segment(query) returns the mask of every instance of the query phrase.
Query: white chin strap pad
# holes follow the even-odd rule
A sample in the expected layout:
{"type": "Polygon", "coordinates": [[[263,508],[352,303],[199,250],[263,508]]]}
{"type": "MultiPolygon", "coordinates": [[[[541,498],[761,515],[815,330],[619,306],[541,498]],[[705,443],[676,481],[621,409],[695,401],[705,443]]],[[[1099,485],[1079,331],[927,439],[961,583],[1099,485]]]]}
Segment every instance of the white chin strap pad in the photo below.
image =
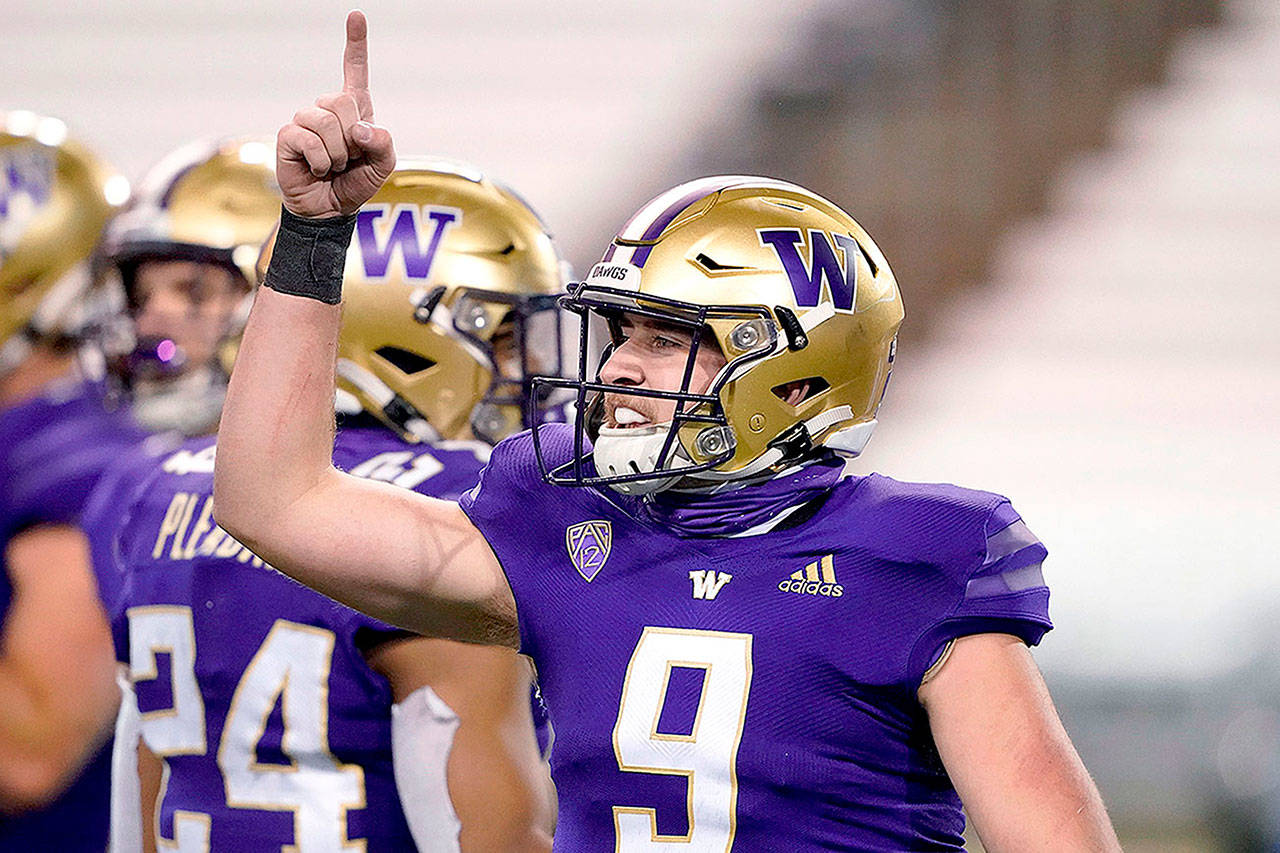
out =
{"type": "MultiPolygon", "coordinates": [[[[670,427],[670,423],[633,428],[602,427],[594,446],[593,456],[598,475],[608,476],[658,471],[658,459],[670,427]]],[[[680,478],[679,470],[692,464],[677,441],[664,470],[673,472],[673,476],[633,482],[609,484],[615,491],[628,495],[645,495],[667,488],[680,478]]],[[[822,445],[844,456],[853,457],[860,454],[869,440],[877,422],[873,419],[834,431],[822,441],[822,445]]],[[[782,461],[782,451],[772,448],[745,467],[734,472],[704,471],[691,476],[701,480],[720,482],[751,477],[782,461]]],[[[835,424],[853,417],[851,406],[841,406],[821,412],[804,423],[810,435],[818,435],[835,424]]]]}
{"type": "Polygon", "coordinates": [[[138,423],[150,430],[157,432],[175,430],[185,435],[199,435],[217,425],[226,393],[226,386],[221,374],[209,367],[203,367],[163,382],[147,383],[135,388],[131,411],[138,423]]]}
{"type": "Polygon", "coordinates": [[[862,452],[869,440],[877,422],[874,418],[836,431],[829,436],[823,441],[823,445],[840,454],[849,457],[856,457],[862,452]]]}
{"type": "MultiPolygon", "coordinates": [[[[623,428],[601,427],[593,448],[593,457],[597,473],[602,476],[616,476],[639,473],[651,473],[659,470],[658,465],[659,457],[671,426],[670,422],[643,427],[623,428]]],[[[678,479],[678,475],[632,482],[609,484],[616,492],[628,495],[646,495],[666,488],[678,479]]],[[[676,438],[664,470],[676,470],[689,466],[690,462],[684,457],[682,448],[676,438]]]]}

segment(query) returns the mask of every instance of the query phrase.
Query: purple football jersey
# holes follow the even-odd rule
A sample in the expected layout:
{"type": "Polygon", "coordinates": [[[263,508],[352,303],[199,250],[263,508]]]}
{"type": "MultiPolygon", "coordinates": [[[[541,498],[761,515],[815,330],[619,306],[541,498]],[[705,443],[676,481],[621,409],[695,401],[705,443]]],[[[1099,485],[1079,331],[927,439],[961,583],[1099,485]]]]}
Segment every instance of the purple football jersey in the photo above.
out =
{"type": "Polygon", "coordinates": [[[79,523],[88,540],[98,590],[108,614],[114,613],[120,598],[125,575],[118,551],[117,535],[127,519],[129,512],[151,478],[162,459],[180,451],[188,439],[177,433],[153,434],[136,446],[122,453],[103,472],[86,501],[79,523]]]}
{"type": "MultiPolygon", "coordinates": [[[[101,385],[84,381],[65,381],[38,397],[0,413],[0,557],[13,537],[25,529],[42,524],[76,524],[87,496],[106,467],[121,453],[141,442],[147,433],[123,410],[106,407],[101,385]]],[[[94,757],[67,791],[49,807],[14,818],[0,816],[0,852],[44,849],[64,851],[103,850],[107,837],[110,747],[109,743],[94,757]]],[[[12,593],[7,571],[0,573],[0,624],[7,615],[12,593]]]]}
{"type": "MultiPolygon", "coordinates": [[[[682,536],[655,522],[637,503],[600,490],[544,484],[527,433],[499,444],[477,487],[460,503],[498,555],[516,597],[522,650],[534,658],[557,736],[550,761],[560,797],[556,850],[652,850],[676,841],[696,850],[961,850],[963,825],[960,803],[936,752],[916,689],[949,640],[980,632],[1007,632],[1033,644],[1051,627],[1040,566],[1046,552],[1001,496],[944,485],[907,484],[877,475],[840,480],[802,522],[764,534],[732,538],[682,536]]],[[[552,465],[570,458],[573,429],[551,424],[540,432],[552,465]]]]}
{"type": "Polygon", "coordinates": [[[123,452],[139,443],[149,434],[131,418],[126,409],[107,406],[101,384],[81,381],[61,383],[48,393],[0,413],[0,541],[0,547],[25,528],[41,524],[76,524],[89,494],[101,474],[123,452]]]}
{"type": "MultiPolygon", "coordinates": [[[[355,844],[366,850],[414,850],[393,777],[390,730],[392,697],[388,684],[365,664],[361,650],[402,632],[349,609],[278,574],[218,527],[212,514],[213,438],[191,441],[160,461],[123,517],[123,526],[109,552],[124,570],[123,591],[112,618],[118,658],[131,668],[146,743],[168,766],[159,811],[160,834],[184,849],[189,840],[205,849],[246,851],[339,850],[355,844]]],[[[394,483],[437,497],[455,498],[475,481],[489,448],[475,444],[407,445],[385,427],[341,429],[334,450],[334,464],[355,474],[394,483]]]]}

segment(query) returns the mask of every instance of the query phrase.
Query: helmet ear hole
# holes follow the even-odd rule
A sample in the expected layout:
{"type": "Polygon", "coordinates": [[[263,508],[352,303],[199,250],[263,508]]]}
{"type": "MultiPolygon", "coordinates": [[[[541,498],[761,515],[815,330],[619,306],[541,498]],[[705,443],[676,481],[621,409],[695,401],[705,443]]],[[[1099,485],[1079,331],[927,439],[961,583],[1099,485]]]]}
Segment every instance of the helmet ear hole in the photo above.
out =
{"type": "Polygon", "coordinates": [[[830,386],[826,380],[816,375],[805,379],[791,381],[774,386],[771,390],[774,395],[784,402],[794,407],[798,407],[814,397],[828,390],[830,386]]]}
{"type": "Polygon", "coordinates": [[[436,363],[416,353],[400,348],[392,346],[383,346],[375,351],[377,355],[384,359],[406,375],[412,375],[426,370],[434,366],[436,363]]]}

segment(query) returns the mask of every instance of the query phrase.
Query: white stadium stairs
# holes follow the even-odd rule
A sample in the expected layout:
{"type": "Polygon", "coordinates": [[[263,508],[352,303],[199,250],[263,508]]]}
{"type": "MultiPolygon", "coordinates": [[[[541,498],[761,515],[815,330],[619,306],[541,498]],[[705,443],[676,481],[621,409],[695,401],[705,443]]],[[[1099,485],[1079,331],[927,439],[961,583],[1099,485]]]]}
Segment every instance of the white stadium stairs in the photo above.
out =
{"type": "Polygon", "coordinates": [[[901,348],[878,431],[856,469],[876,469],[906,479],[953,481],[1006,493],[1051,551],[1045,567],[1056,628],[1036,652],[1068,725],[1119,825],[1142,826],[1130,850],[1243,850],[1280,837],[1280,628],[1280,570],[1275,535],[1280,526],[1280,77],[1280,5],[1268,0],[1228,2],[1221,27],[1192,32],[1175,45],[1164,85],[1136,91],[1121,106],[1108,144],[1056,174],[1045,214],[1010,228],[998,247],[989,280],[953,302],[920,351],[901,348]]]}

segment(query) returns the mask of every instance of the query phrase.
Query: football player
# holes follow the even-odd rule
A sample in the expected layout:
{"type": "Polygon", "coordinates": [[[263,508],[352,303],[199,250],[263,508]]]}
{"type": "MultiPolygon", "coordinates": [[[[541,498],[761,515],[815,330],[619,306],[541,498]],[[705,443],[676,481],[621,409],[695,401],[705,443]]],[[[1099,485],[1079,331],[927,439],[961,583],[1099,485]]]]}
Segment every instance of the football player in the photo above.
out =
{"type": "Polygon", "coordinates": [[[518,647],[535,660],[559,738],[551,761],[561,800],[556,846],[568,850],[961,850],[964,805],[989,850],[1118,850],[1100,797],[1063,730],[1027,649],[1049,629],[1042,546],[1001,496],[949,486],[902,483],[882,476],[843,477],[842,457],[862,451],[888,378],[902,305],[890,267],[867,234],[840,207],[791,183],[751,177],[712,177],[665,192],[630,219],[567,306],[608,321],[613,337],[598,377],[579,375],[576,423],[547,425],[499,444],[478,485],[459,506],[375,487],[333,469],[328,428],[332,354],[339,328],[340,262],[355,211],[389,173],[393,158],[389,132],[371,123],[364,16],[348,17],[344,92],[320,100],[328,115],[300,114],[279,133],[278,166],[286,208],[264,292],[255,303],[224,415],[215,489],[221,524],[280,569],[361,609],[426,634],[518,647]]]}
{"type": "MultiPolygon", "coordinates": [[[[142,833],[177,849],[336,850],[355,845],[373,850],[549,850],[554,801],[531,718],[529,662],[510,649],[421,638],[346,609],[278,574],[216,525],[211,494],[215,438],[193,439],[157,462],[122,511],[119,486],[105,486],[91,501],[90,520],[99,508],[127,519],[110,548],[97,549],[125,567],[124,590],[113,621],[119,658],[127,665],[141,724],[142,833]]],[[[424,160],[402,163],[361,211],[346,266],[347,306],[337,346],[339,423],[333,463],[381,489],[409,490],[434,497],[456,498],[476,482],[492,442],[525,425],[530,370],[558,371],[560,263],[539,218],[513,193],[469,167],[424,160]]]]}
{"type": "Polygon", "coordinates": [[[103,383],[90,378],[78,357],[97,314],[89,260],[106,222],[129,194],[128,182],[71,138],[62,121],[19,110],[0,114],[0,564],[0,836],[0,850],[102,850],[106,840],[109,751],[94,751],[105,737],[118,700],[108,626],[80,536],[73,529],[88,491],[111,459],[146,435],[124,410],[106,405],[103,383]]]}
{"type": "Polygon", "coordinates": [[[108,228],[100,255],[101,274],[124,294],[126,323],[103,334],[109,373],[138,421],[153,430],[200,436],[214,427],[220,414],[234,339],[243,325],[261,246],[274,225],[280,195],[271,169],[273,149],[269,141],[239,139],[193,142],[169,154],[147,171],[129,207],[108,228]]]}
{"type": "MultiPolygon", "coordinates": [[[[117,295],[124,310],[97,332],[96,343],[106,358],[108,396],[154,435],[147,441],[120,454],[103,473],[79,523],[93,553],[93,563],[102,600],[110,607],[118,600],[122,578],[113,561],[103,554],[143,471],[186,436],[205,434],[217,424],[230,364],[229,353],[245,319],[261,245],[273,228],[280,197],[271,166],[271,143],[246,139],[194,142],[171,153],[146,172],[130,205],[108,225],[96,262],[100,289],[117,295]]],[[[130,776],[131,786],[113,785],[111,796],[113,847],[131,850],[140,844],[136,776],[130,776]],[[128,826],[130,841],[122,844],[121,827],[128,826]],[[124,790],[134,795],[131,803],[121,800],[124,790]]],[[[132,693],[126,692],[117,727],[114,763],[136,764],[136,716],[131,705],[132,693]]]]}

